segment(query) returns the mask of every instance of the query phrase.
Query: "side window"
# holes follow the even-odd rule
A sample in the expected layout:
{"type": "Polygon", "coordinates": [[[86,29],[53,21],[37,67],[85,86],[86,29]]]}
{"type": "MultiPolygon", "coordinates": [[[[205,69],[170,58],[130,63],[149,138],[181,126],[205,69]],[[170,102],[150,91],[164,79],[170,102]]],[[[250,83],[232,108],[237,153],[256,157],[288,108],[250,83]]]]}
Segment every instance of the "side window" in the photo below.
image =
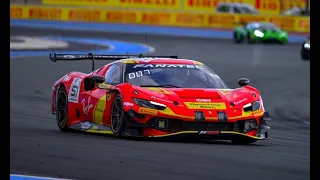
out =
{"type": "Polygon", "coordinates": [[[229,11],[229,6],[225,5],[219,5],[221,6],[217,7],[217,12],[226,13],[230,12],[229,11]]]}
{"type": "Polygon", "coordinates": [[[233,7],[234,13],[240,14],[241,13],[241,9],[238,7],[235,6],[233,7]]]}
{"type": "Polygon", "coordinates": [[[111,65],[107,71],[105,75],[105,82],[108,84],[117,84],[122,83],[122,65],[121,63],[118,63],[111,65]]]}

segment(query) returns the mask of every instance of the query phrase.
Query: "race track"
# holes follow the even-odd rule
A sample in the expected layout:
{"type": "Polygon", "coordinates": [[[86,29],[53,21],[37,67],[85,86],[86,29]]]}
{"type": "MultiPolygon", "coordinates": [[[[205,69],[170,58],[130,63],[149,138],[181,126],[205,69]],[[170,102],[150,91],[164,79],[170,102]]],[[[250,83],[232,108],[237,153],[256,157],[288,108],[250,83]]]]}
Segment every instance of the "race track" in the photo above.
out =
{"type": "MultiPolygon", "coordinates": [[[[54,115],[50,114],[52,83],[68,72],[74,70],[86,72],[91,71],[90,62],[63,62],[53,63],[46,57],[22,58],[10,58],[10,87],[11,91],[10,98],[10,129],[11,133],[10,152],[10,167],[11,173],[15,173],[77,179],[91,180],[139,180],[144,179],[149,180],[211,180],[215,179],[222,180],[254,179],[265,180],[310,180],[310,133],[309,129],[310,89],[309,63],[299,59],[299,51],[300,45],[235,45],[232,41],[192,38],[178,38],[159,36],[148,36],[148,44],[156,48],[155,55],[179,55],[180,57],[198,60],[203,62],[215,70],[226,82],[232,88],[237,87],[237,80],[241,77],[248,77],[254,86],[261,91],[266,108],[271,114],[273,118],[270,124],[272,128],[272,139],[247,146],[240,146],[219,142],[161,142],[126,140],[119,140],[112,137],[75,133],[63,133],[58,130],[54,115]]],[[[144,35],[134,35],[107,33],[73,32],[16,28],[11,28],[11,35],[54,35],[80,37],[106,38],[145,43],[144,35]]],[[[97,67],[108,62],[96,62],[97,67]]]]}

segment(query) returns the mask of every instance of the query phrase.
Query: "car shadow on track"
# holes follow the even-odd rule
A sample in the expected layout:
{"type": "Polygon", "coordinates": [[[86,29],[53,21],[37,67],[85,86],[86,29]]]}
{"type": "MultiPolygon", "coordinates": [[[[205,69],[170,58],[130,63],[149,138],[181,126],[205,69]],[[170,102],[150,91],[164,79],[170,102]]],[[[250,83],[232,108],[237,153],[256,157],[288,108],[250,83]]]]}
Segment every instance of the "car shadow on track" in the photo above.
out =
{"type": "Polygon", "coordinates": [[[116,140],[129,141],[150,142],[157,142],[174,143],[195,144],[206,144],[223,145],[244,146],[266,146],[265,144],[261,144],[258,142],[251,144],[246,145],[232,144],[231,141],[225,140],[211,139],[205,138],[207,139],[196,137],[164,137],[158,138],[160,137],[155,138],[139,137],[125,137],[117,138],[112,135],[106,134],[102,134],[92,133],[74,130],[71,130],[65,134],[71,133],[75,135],[80,134],[85,135],[89,137],[101,137],[106,138],[109,140],[116,140]]]}

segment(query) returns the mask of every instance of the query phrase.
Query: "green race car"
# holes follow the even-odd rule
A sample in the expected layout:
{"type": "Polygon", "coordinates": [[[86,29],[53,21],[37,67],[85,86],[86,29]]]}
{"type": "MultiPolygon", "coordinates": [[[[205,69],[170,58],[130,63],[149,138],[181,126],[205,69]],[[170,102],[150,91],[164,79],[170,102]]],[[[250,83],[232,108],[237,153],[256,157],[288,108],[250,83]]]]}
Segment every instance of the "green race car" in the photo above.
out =
{"type": "Polygon", "coordinates": [[[250,44],[252,43],[261,42],[266,42],[275,43],[286,44],[288,41],[288,34],[286,31],[282,30],[274,24],[266,22],[252,22],[246,24],[242,26],[236,27],[233,33],[233,40],[237,43],[241,43],[245,41],[250,44]]]}

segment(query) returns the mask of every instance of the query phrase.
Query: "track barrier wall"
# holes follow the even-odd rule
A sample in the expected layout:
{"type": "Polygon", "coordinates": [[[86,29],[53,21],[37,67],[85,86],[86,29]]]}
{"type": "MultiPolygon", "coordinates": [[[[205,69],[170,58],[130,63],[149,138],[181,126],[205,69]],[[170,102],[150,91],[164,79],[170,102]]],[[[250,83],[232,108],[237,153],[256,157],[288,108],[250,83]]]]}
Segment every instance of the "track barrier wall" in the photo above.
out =
{"type": "MultiPolygon", "coordinates": [[[[76,21],[93,22],[112,23],[135,24],[169,26],[184,27],[207,28],[220,28],[231,29],[244,23],[256,21],[264,21],[271,22],[284,29],[290,32],[310,33],[310,17],[280,16],[271,12],[257,15],[245,15],[223,14],[214,12],[214,6],[222,0],[215,0],[42,0],[42,4],[34,5],[28,5],[10,4],[10,17],[14,19],[52,20],[59,21],[76,21]]],[[[241,0],[239,1],[257,5],[258,0],[241,0]]],[[[268,2],[280,2],[277,0],[268,0],[268,2]]],[[[263,1],[259,0],[260,6],[263,1]]]]}

